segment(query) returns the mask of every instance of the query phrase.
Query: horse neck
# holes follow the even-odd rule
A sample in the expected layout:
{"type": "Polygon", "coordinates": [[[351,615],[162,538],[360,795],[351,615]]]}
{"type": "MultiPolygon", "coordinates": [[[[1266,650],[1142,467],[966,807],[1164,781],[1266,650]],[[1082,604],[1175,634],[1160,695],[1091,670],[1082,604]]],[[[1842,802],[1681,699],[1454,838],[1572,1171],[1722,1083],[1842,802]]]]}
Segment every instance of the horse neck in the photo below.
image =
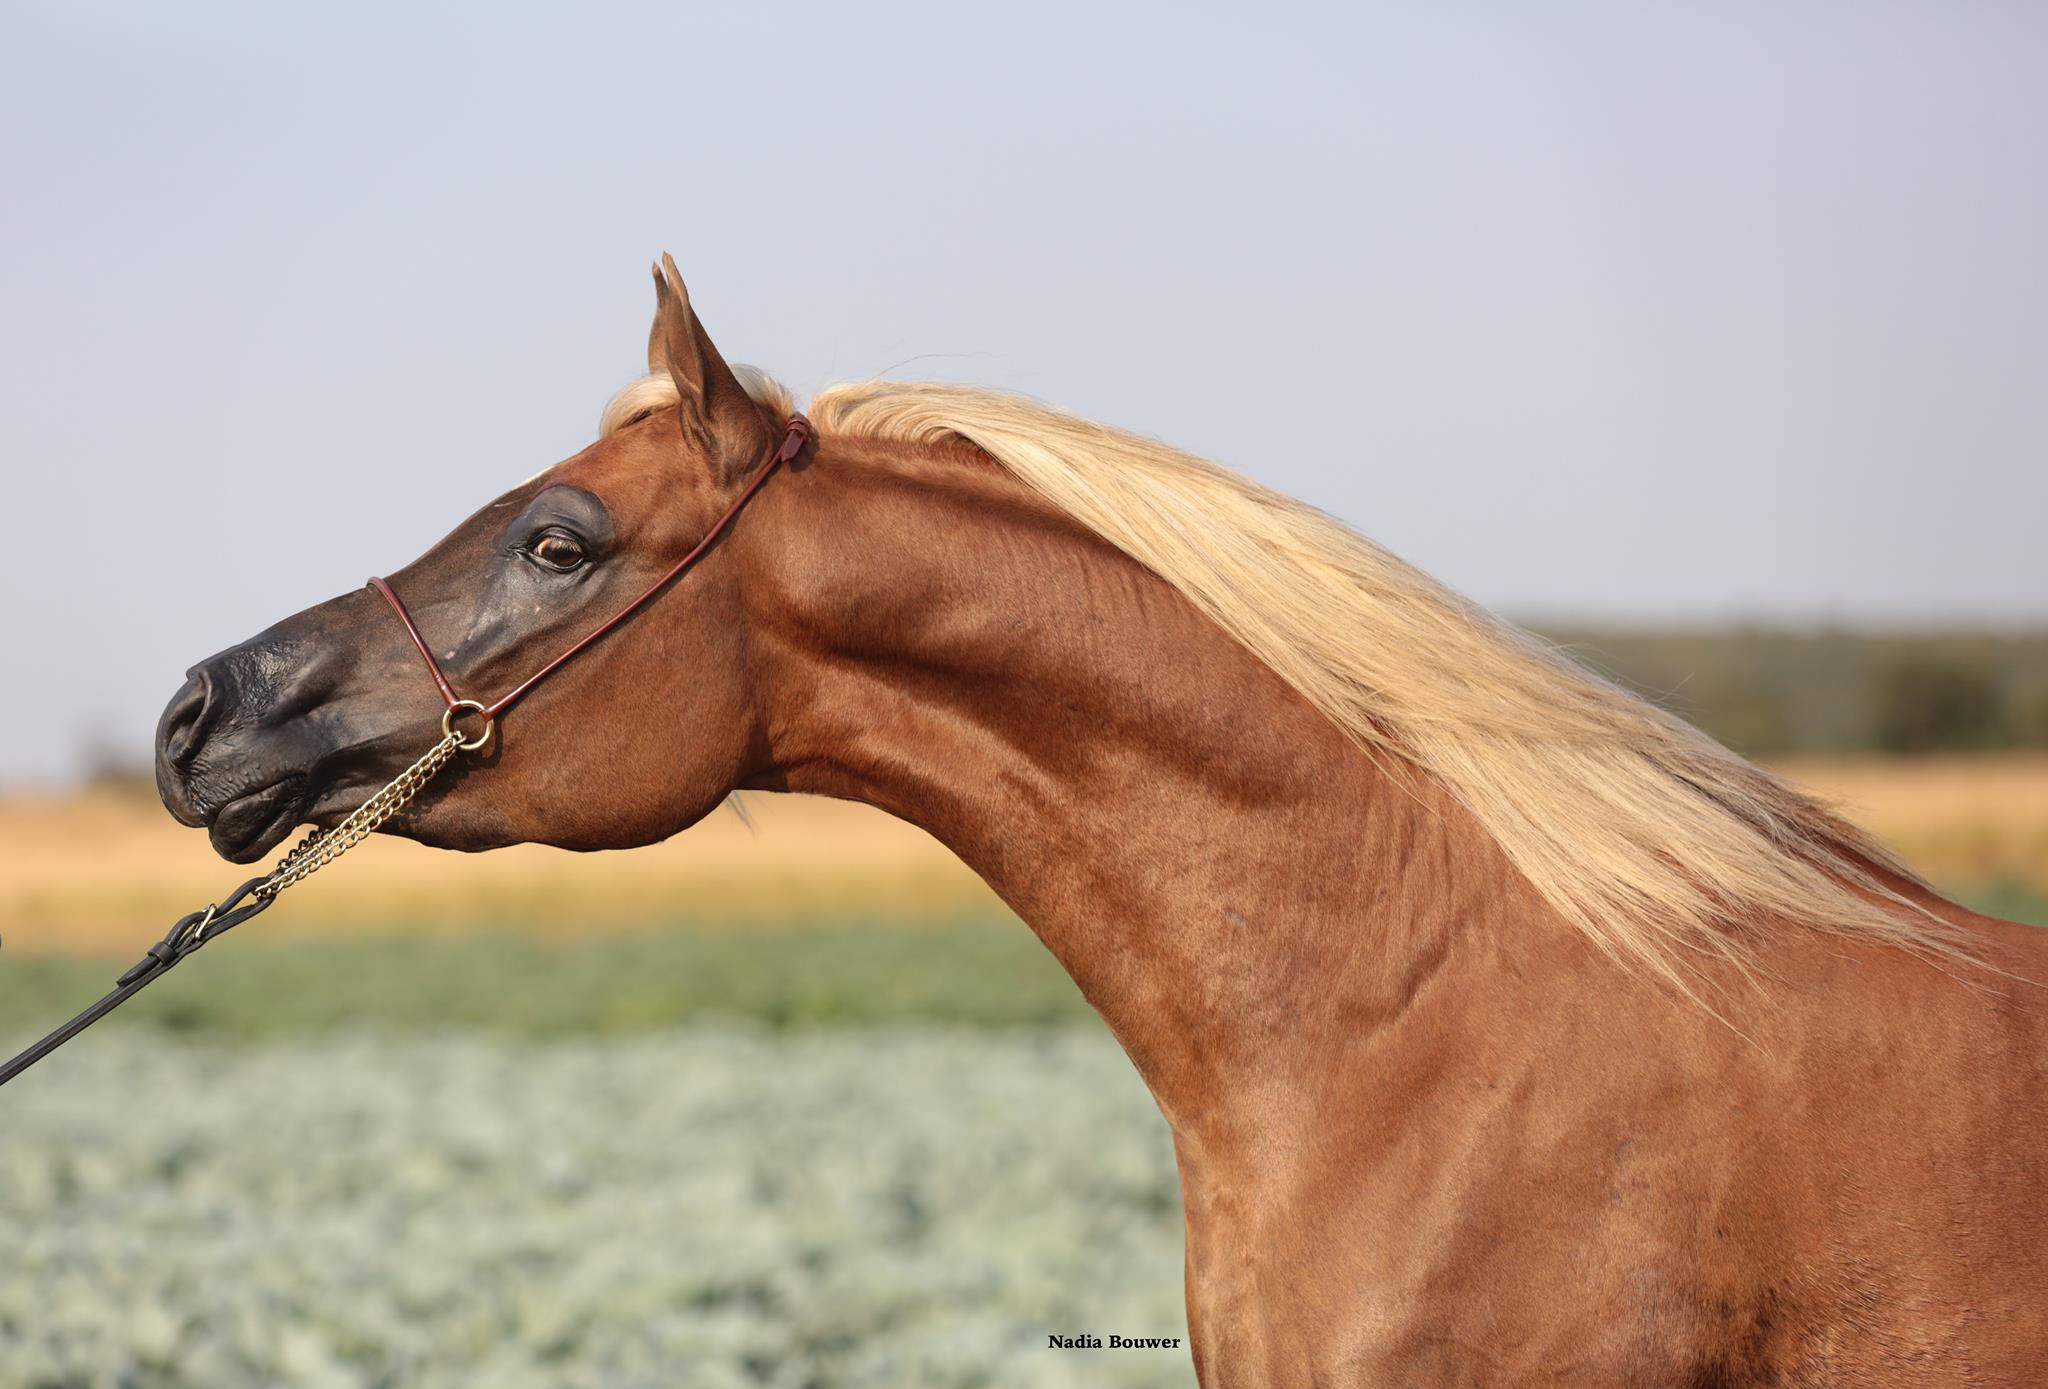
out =
{"type": "Polygon", "coordinates": [[[1484,832],[1430,780],[1370,758],[1293,690],[1177,593],[971,450],[840,444],[787,483],[757,520],[746,582],[768,764],[750,784],[866,801],[927,830],[976,870],[1042,938],[1122,1041],[1178,1130],[1219,1092],[1290,1083],[1383,1036],[1442,972],[1499,947],[1492,916],[1534,913],[1528,889],[1484,832]]]}

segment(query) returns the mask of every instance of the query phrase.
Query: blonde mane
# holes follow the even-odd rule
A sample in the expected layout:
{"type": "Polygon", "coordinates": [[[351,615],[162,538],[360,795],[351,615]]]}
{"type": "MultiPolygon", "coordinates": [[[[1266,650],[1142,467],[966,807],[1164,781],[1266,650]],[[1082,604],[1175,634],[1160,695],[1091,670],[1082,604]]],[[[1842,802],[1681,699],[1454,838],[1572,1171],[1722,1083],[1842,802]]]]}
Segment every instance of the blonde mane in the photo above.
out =
{"type": "MultiPolygon", "coordinates": [[[[824,436],[973,444],[1043,497],[1176,588],[1372,755],[1402,759],[1437,779],[1475,817],[1548,904],[1620,962],[1645,968],[1691,992],[1692,965],[1720,960],[1749,968],[1748,934],[1769,921],[1789,922],[1937,956],[1968,957],[1961,932],[1879,883],[1869,866],[1919,881],[1864,832],[1676,717],[1598,678],[1558,651],[1486,612],[1323,513],[1206,461],[1010,394],[963,386],[876,381],[832,387],[814,399],[809,414],[824,436]]],[[[785,412],[789,397],[757,373],[748,390],[785,412]]]]}

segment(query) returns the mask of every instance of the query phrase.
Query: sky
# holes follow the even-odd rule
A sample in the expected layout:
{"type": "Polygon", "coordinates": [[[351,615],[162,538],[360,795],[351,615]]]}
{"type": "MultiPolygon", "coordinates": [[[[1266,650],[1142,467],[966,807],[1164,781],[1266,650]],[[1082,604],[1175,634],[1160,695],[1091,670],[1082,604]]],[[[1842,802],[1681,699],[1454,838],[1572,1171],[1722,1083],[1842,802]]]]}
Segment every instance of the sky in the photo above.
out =
{"type": "Polygon", "coordinates": [[[720,348],[808,392],[880,373],[1011,387],[1214,458],[1327,509],[1454,586],[1510,614],[1682,622],[2039,623],[2048,619],[2048,6],[2010,4],[963,4],[233,4],[8,3],[0,13],[0,455],[9,498],[0,786],[60,780],[88,753],[145,758],[156,714],[195,660],[413,557],[484,500],[588,442],[602,401],[642,367],[653,256],[672,251],[720,348]]]}

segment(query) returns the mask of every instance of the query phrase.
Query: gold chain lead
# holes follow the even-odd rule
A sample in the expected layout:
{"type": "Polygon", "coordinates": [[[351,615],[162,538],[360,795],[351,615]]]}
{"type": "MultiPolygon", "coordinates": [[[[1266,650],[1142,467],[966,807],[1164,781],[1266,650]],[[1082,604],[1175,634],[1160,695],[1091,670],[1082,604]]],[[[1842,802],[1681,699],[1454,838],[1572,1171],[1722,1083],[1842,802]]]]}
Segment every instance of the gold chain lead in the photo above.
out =
{"type": "Polygon", "coordinates": [[[336,859],[377,830],[411,800],[456,752],[469,745],[460,735],[448,730],[441,740],[331,830],[312,829],[283,857],[253,893],[267,899],[308,877],[336,859]]]}

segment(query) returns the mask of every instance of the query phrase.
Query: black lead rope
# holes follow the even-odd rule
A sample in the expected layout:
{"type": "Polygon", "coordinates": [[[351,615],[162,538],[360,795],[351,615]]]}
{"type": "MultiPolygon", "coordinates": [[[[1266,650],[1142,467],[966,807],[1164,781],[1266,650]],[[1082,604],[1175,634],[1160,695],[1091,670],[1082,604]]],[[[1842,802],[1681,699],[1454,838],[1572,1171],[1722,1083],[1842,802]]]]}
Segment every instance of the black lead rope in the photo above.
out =
{"type": "Polygon", "coordinates": [[[271,874],[247,880],[223,901],[181,917],[145,955],[117,979],[115,988],[85,1010],[0,1066],[0,1085],[5,1085],[124,1003],[210,941],[267,910],[275,900],[275,893],[258,893],[258,889],[271,880],[271,874]]]}
{"type": "Polygon", "coordinates": [[[120,976],[111,992],[0,1067],[0,1085],[6,1084],[123,1004],[170,969],[217,937],[267,910],[280,894],[360,843],[401,809],[457,752],[480,748],[487,739],[466,740],[452,728],[453,712],[443,718],[442,739],[328,832],[312,828],[269,873],[247,880],[223,901],[179,918],[144,957],[120,976]]]}

